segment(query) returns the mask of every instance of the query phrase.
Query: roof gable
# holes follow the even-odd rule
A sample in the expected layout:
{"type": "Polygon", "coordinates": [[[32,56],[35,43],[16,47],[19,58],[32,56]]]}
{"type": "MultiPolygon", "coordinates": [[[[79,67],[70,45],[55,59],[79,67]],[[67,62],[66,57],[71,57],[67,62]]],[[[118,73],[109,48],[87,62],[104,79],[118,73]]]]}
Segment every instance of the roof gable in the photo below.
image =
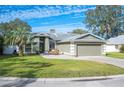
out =
{"type": "Polygon", "coordinates": [[[95,36],[89,34],[89,35],[84,36],[76,39],[77,40],[100,40],[100,39],[95,37],[95,36]]]}
{"type": "Polygon", "coordinates": [[[95,38],[100,40],[104,40],[104,39],[98,36],[91,33],[86,33],[88,34],[84,34],[78,37],[79,38],[90,38],[94,39],[95,38]]]}

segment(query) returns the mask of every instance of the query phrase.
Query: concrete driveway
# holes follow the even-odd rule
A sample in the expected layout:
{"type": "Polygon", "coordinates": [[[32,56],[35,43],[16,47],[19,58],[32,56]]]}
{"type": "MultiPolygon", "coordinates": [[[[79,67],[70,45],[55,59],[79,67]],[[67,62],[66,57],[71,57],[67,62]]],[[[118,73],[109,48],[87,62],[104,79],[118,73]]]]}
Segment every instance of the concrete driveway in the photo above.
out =
{"type": "Polygon", "coordinates": [[[104,56],[81,56],[77,57],[66,55],[41,55],[45,58],[56,59],[68,59],[81,60],[87,60],[94,61],[101,62],[114,65],[119,67],[124,68],[124,59],[113,58],[104,56]]]}

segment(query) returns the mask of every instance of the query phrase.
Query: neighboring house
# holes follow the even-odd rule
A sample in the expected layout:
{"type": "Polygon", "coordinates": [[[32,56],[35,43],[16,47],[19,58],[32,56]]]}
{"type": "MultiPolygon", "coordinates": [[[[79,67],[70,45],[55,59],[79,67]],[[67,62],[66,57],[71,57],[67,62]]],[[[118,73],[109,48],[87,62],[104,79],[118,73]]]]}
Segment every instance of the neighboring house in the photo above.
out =
{"type": "Polygon", "coordinates": [[[105,43],[103,39],[97,36],[90,33],[85,33],[87,34],[73,36],[63,40],[57,43],[57,49],[58,49],[64,53],[65,54],[77,56],[97,56],[102,55],[102,45],[105,43]]]}
{"type": "MultiPolygon", "coordinates": [[[[52,49],[57,49],[59,50],[64,54],[72,55],[77,56],[97,56],[102,54],[102,45],[105,43],[103,39],[97,36],[90,33],[85,34],[81,35],[76,35],[68,33],[33,33],[32,36],[32,40],[28,41],[28,42],[24,47],[24,53],[26,54],[31,53],[35,53],[39,52],[42,53],[50,51],[52,49]]],[[[4,52],[5,54],[9,54],[13,53],[14,50],[18,48],[13,47],[13,49],[10,49],[10,47],[7,48],[5,48],[4,52]],[[8,52],[10,53],[7,53],[8,52]]]]}
{"type": "Polygon", "coordinates": [[[108,39],[106,43],[106,45],[104,45],[104,51],[107,52],[119,52],[120,50],[120,48],[123,44],[124,46],[124,35],[120,35],[120,36],[113,38],[108,39]]]}

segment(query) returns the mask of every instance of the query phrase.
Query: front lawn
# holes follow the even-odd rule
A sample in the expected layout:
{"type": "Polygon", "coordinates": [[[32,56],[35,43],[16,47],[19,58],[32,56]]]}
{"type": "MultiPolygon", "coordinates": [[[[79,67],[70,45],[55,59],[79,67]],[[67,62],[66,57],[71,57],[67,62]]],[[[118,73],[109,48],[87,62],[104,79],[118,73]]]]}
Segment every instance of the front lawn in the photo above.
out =
{"type": "Polygon", "coordinates": [[[44,78],[63,77],[78,77],[95,76],[109,75],[120,74],[124,74],[124,69],[110,65],[96,62],[87,61],[67,60],[49,59],[42,58],[41,56],[27,56],[21,57],[7,56],[4,56],[0,57],[0,76],[4,76],[21,77],[40,77],[44,78]]]}
{"type": "Polygon", "coordinates": [[[110,52],[112,53],[107,53],[107,56],[110,57],[119,58],[124,59],[124,53],[110,52]]]}

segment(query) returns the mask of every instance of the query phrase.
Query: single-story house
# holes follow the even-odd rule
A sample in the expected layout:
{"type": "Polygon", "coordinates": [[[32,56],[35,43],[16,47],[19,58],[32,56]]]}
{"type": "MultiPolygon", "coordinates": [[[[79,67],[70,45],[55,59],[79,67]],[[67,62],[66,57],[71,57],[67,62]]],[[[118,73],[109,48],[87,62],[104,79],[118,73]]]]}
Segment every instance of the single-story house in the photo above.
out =
{"type": "MultiPolygon", "coordinates": [[[[57,42],[69,37],[74,36],[73,34],[63,33],[50,32],[48,33],[32,33],[32,39],[30,42],[29,40],[27,44],[22,47],[24,47],[23,49],[25,50],[23,50],[25,54],[35,53],[39,52],[42,53],[50,51],[52,49],[56,49],[56,46],[57,42]]],[[[4,46],[4,50],[3,53],[6,54],[13,54],[14,50],[17,50],[18,53],[18,48],[15,44],[15,46],[4,46]]]]}
{"type": "Polygon", "coordinates": [[[106,45],[104,45],[104,51],[107,52],[120,52],[120,48],[123,44],[124,46],[124,35],[120,35],[114,38],[111,38],[106,41],[106,45]]]}
{"type": "Polygon", "coordinates": [[[73,36],[66,39],[62,40],[58,42],[57,41],[57,45],[56,47],[65,54],[77,56],[98,56],[102,55],[103,49],[102,51],[102,46],[105,42],[104,43],[104,39],[102,39],[102,38],[90,33],[85,33],[87,34],[73,36]]]}
{"type": "MultiPolygon", "coordinates": [[[[52,49],[57,49],[59,50],[64,54],[72,55],[77,56],[97,56],[101,55],[103,51],[102,46],[105,43],[103,39],[93,34],[89,33],[88,33],[81,35],[76,35],[68,33],[64,34],[66,33],[33,33],[32,36],[32,40],[28,41],[29,42],[25,45],[24,46],[24,52],[25,54],[34,53],[40,52],[41,53],[47,52],[51,50],[52,49]]],[[[11,47],[13,46],[8,46],[7,48],[7,45],[4,49],[4,54],[12,54],[14,50],[17,50],[18,52],[18,48],[15,46],[11,47]]]]}

